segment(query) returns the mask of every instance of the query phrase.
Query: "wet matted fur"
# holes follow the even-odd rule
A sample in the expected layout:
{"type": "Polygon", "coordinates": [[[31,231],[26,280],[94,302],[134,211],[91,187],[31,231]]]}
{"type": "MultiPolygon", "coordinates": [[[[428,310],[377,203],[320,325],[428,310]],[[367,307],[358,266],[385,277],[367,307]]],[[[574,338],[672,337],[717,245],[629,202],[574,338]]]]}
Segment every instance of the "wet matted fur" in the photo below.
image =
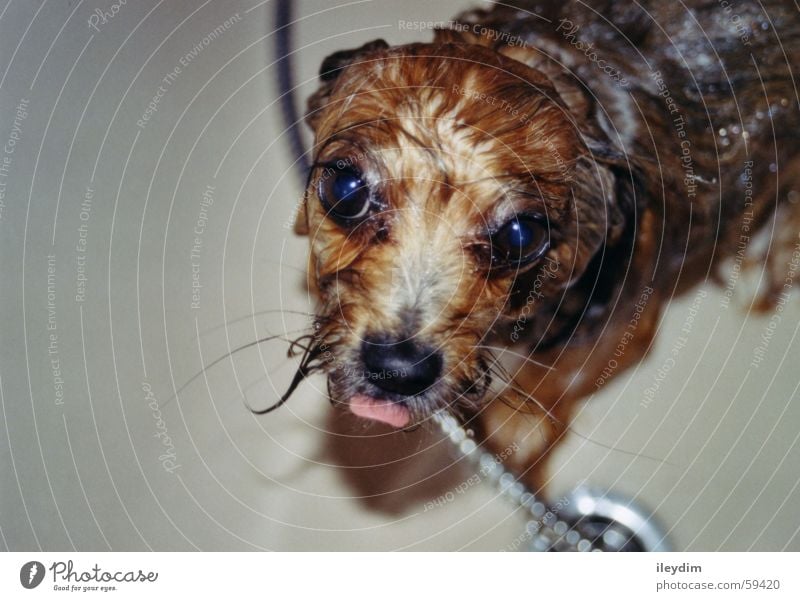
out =
{"type": "MultiPolygon", "coordinates": [[[[715,274],[723,260],[743,253],[750,239],[781,210],[781,228],[773,237],[790,250],[797,246],[800,157],[798,100],[791,66],[800,63],[800,21],[792,2],[739,0],[735,20],[718,2],[590,1],[520,2],[462,14],[451,27],[435,31],[433,42],[391,47],[381,40],[327,57],[320,70],[320,88],[309,100],[307,121],[315,133],[313,164],[297,228],[310,238],[309,280],[320,298],[315,333],[304,364],[326,372],[332,401],[347,406],[357,398],[399,410],[404,423],[416,424],[443,407],[455,412],[497,449],[520,446],[507,462],[537,488],[544,483],[543,460],[565,432],[577,401],[643,358],[651,343],[666,300],[715,274]],[[442,369],[433,383],[412,395],[388,391],[365,376],[364,339],[409,340],[436,353],[442,369]],[[547,228],[541,253],[524,261],[498,262],[494,235],[522,215],[547,228]],[[365,214],[349,220],[334,217],[320,190],[343,173],[360,182],[369,198],[365,214]],[[506,347],[524,357],[512,371],[500,367],[494,355],[506,347]]],[[[783,286],[779,261],[773,258],[772,279],[763,292],[767,304],[783,286]]]]}

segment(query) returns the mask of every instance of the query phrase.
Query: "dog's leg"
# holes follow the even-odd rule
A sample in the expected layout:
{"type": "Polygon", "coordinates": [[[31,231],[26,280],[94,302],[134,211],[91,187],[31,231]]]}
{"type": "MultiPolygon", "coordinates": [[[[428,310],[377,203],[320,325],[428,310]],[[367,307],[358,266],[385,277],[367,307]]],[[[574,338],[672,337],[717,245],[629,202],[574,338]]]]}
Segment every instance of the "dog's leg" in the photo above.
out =
{"type": "Polygon", "coordinates": [[[482,434],[485,442],[492,451],[505,458],[506,465],[517,473],[532,490],[542,492],[548,483],[547,458],[569,432],[570,423],[578,402],[594,393],[608,381],[641,360],[648,350],[656,332],[661,303],[653,290],[645,301],[639,304],[640,312],[634,314],[635,303],[624,304],[632,310],[629,316],[620,315],[594,345],[576,345],[536,357],[537,361],[553,367],[547,368],[530,362],[517,372],[513,381],[481,414],[482,434]]]}
{"type": "Polygon", "coordinates": [[[608,303],[603,329],[594,335],[594,341],[576,341],[535,356],[536,362],[529,361],[515,374],[511,401],[504,403],[503,393],[483,411],[483,436],[490,448],[501,450],[515,443],[519,448],[506,463],[535,491],[543,490],[549,481],[546,469],[547,457],[567,435],[576,405],[582,399],[592,394],[629,367],[638,363],[646,354],[656,333],[663,299],[648,275],[653,273],[652,264],[657,253],[659,220],[652,211],[646,210],[639,221],[630,266],[631,277],[620,283],[619,293],[611,296],[616,300],[608,303]]]}

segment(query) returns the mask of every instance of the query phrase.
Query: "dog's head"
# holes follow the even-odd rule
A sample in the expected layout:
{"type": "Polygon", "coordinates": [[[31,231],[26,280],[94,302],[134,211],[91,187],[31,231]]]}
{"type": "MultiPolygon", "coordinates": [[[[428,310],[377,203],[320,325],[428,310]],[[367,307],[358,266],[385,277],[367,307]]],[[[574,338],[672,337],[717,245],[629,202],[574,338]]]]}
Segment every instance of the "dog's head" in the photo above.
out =
{"type": "Polygon", "coordinates": [[[624,220],[616,201],[614,178],[607,166],[596,161],[590,148],[597,135],[543,73],[484,46],[459,43],[420,44],[391,48],[381,40],[328,57],[321,67],[321,89],[310,99],[307,120],[315,132],[313,164],[299,221],[311,244],[310,279],[319,296],[316,348],[327,373],[332,401],[346,403],[356,414],[404,428],[440,408],[479,407],[491,379],[491,345],[510,346],[546,316],[551,320],[566,290],[579,279],[610,237],[618,236],[624,220]]]}

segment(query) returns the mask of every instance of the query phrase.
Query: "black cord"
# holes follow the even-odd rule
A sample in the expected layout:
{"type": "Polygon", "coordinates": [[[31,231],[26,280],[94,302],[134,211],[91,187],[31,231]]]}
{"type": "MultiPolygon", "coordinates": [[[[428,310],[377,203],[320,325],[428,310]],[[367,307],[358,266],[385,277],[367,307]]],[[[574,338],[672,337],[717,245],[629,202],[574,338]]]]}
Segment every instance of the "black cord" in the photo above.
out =
{"type": "Polygon", "coordinates": [[[300,130],[301,123],[295,100],[295,86],[293,74],[293,63],[291,55],[292,44],[293,6],[292,0],[277,0],[275,7],[275,26],[276,32],[274,49],[277,61],[277,80],[280,97],[280,106],[290,149],[301,188],[305,187],[307,176],[310,168],[300,130]]]}

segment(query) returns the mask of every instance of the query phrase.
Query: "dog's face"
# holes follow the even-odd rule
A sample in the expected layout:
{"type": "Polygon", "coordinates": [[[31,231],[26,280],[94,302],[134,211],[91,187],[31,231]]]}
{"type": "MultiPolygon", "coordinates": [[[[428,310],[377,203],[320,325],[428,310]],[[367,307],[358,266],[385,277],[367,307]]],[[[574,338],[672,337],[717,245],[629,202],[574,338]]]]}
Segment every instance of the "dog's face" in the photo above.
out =
{"type": "Polygon", "coordinates": [[[321,71],[323,86],[311,100],[308,120],[315,132],[314,161],[301,217],[311,242],[310,278],[321,300],[317,323],[317,339],[333,402],[346,403],[356,414],[404,428],[441,408],[479,408],[490,384],[491,345],[510,345],[509,333],[524,311],[530,326],[540,307],[554,307],[600,249],[612,224],[608,214],[609,174],[587,158],[589,152],[579,127],[547,76],[479,45],[415,45],[389,49],[382,41],[329,57],[321,71]]]}

